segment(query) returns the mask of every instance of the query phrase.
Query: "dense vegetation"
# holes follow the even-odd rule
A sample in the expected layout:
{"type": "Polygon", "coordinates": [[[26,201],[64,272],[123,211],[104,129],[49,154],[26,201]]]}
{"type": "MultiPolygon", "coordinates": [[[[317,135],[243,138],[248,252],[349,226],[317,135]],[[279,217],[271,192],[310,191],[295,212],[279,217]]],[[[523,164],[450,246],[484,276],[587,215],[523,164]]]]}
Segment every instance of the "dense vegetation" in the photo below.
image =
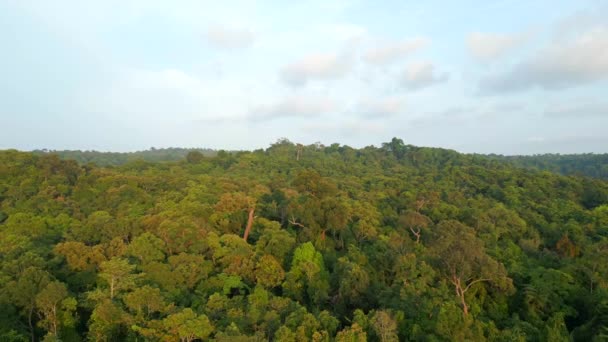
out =
{"type": "MultiPolygon", "coordinates": [[[[509,163],[517,167],[548,171],[565,175],[585,176],[603,179],[608,179],[608,154],[564,154],[545,154],[525,156],[479,155],[479,157],[485,157],[509,163]]],[[[219,151],[208,149],[197,149],[175,148],[158,149],[152,148],[148,150],[133,152],[110,152],[67,150],[36,150],[32,152],[39,155],[48,154],[57,154],[61,159],[74,160],[81,164],[92,163],[101,166],[119,166],[131,162],[141,160],[152,162],[181,161],[187,156],[189,152],[197,151],[208,157],[213,156],[219,151]]]]}
{"type": "Polygon", "coordinates": [[[192,341],[197,340],[236,341],[464,341],[605,341],[608,337],[608,183],[599,179],[572,177],[514,167],[493,158],[460,154],[448,150],[413,147],[396,138],[378,148],[353,149],[339,144],[302,146],[283,140],[264,150],[204,156],[194,150],[183,161],[160,163],[138,161],[112,167],[84,165],[52,155],[0,151],[0,340],[192,341]]]}
{"type": "Polygon", "coordinates": [[[69,150],[36,150],[32,152],[37,155],[52,154],[58,155],[62,159],[77,161],[80,164],[87,164],[92,163],[101,166],[117,166],[140,160],[151,162],[181,161],[191,152],[199,152],[206,156],[214,156],[217,152],[211,149],[165,148],[156,149],[152,148],[148,150],[133,152],[107,152],[91,151],[69,150]]]}
{"type": "Polygon", "coordinates": [[[508,162],[516,166],[521,167],[549,171],[566,175],[578,175],[604,179],[608,180],[608,154],[580,154],[576,155],[546,154],[541,155],[525,156],[499,156],[493,155],[490,157],[508,162]]]}

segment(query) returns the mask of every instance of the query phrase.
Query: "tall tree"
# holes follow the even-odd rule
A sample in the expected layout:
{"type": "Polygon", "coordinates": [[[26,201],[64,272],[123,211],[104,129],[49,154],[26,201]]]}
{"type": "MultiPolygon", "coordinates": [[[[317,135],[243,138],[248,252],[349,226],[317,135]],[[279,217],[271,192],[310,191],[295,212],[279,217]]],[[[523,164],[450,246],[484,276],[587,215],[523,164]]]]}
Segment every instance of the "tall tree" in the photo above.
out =
{"type": "Polygon", "coordinates": [[[457,221],[450,220],[441,222],[437,228],[438,237],[432,248],[435,255],[435,261],[442,274],[453,286],[465,316],[470,313],[465,294],[474,286],[489,283],[503,290],[511,290],[513,281],[508,277],[504,266],[486,254],[482,241],[476,237],[474,230],[457,221]]]}
{"type": "Polygon", "coordinates": [[[54,281],[47,284],[45,288],[36,295],[36,306],[41,319],[38,324],[48,332],[47,338],[53,338],[58,339],[60,330],[62,326],[71,325],[74,323],[73,312],[75,311],[77,302],[74,298],[69,297],[66,285],[58,281],[54,281]]]}
{"type": "Polygon", "coordinates": [[[421,234],[422,230],[427,228],[432,221],[426,216],[422,214],[417,211],[407,211],[401,215],[399,219],[399,223],[410,230],[410,231],[415,237],[416,243],[420,243],[421,234]]]}

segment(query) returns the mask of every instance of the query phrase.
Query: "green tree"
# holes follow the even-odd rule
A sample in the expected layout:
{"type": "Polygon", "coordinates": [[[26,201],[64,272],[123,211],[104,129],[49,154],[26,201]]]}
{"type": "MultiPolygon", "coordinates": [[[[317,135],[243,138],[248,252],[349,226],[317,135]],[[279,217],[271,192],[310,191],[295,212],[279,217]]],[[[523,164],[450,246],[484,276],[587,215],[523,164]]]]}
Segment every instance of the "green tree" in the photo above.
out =
{"type": "Polygon", "coordinates": [[[328,274],[324,264],[323,257],[314,247],[310,241],[299,246],[294,252],[291,268],[287,274],[286,279],[283,285],[284,290],[298,300],[303,302],[307,302],[311,304],[320,305],[327,299],[329,287],[328,274]]]}
{"type": "Polygon", "coordinates": [[[138,259],[142,264],[146,264],[155,261],[161,261],[165,259],[164,248],[164,242],[153,234],[147,232],[143,234],[136,237],[131,243],[128,247],[128,254],[138,259]]]}
{"type": "Polygon", "coordinates": [[[36,296],[35,300],[38,313],[41,319],[37,324],[44,328],[48,333],[47,338],[59,338],[60,329],[65,326],[72,327],[75,323],[74,313],[77,304],[76,300],[68,295],[67,287],[62,283],[58,281],[54,281],[47,284],[45,288],[40,291],[36,296]]]}
{"type": "Polygon", "coordinates": [[[50,281],[51,277],[49,273],[36,267],[28,267],[19,276],[17,280],[8,284],[7,288],[12,298],[14,304],[21,308],[21,313],[26,317],[32,342],[36,340],[34,325],[34,314],[37,307],[36,304],[36,297],[46,288],[50,281]]]}
{"type": "Polygon", "coordinates": [[[399,221],[400,224],[410,230],[410,231],[414,236],[416,240],[416,244],[420,242],[421,234],[422,230],[427,228],[432,221],[426,216],[416,211],[408,211],[400,216],[399,221]]]}
{"type": "Polygon", "coordinates": [[[285,277],[285,273],[281,265],[273,256],[269,255],[263,255],[259,260],[256,267],[255,274],[256,279],[257,283],[267,288],[275,287],[280,285],[285,277]]]}
{"type": "Polygon", "coordinates": [[[380,310],[375,312],[371,318],[370,323],[376,334],[381,342],[392,342],[399,341],[397,335],[397,324],[396,322],[387,311],[380,310]]]}
{"type": "Polygon", "coordinates": [[[172,341],[189,342],[199,339],[204,340],[214,331],[214,327],[205,315],[197,315],[193,310],[186,308],[179,312],[170,315],[162,321],[163,327],[165,330],[164,340],[172,341]]]}
{"type": "Polygon", "coordinates": [[[485,253],[483,242],[476,237],[473,229],[462,224],[457,221],[443,221],[438,225],[437,230],[439,237],[435,242],[433,247],[436,258],[436,262],[446,280],[452,284],[462,307],[464,316],[468,315],[469,309],[465,295],[473,286],[488,282],[503,290],[510,290],[513,282],[508,278],[504,266],[485,253]]]}
{"type": "Polygon", "coordinates": [[[204,159],[204,155],[201,152],[197,151],[191,151],[186,155],[186,159],[188,163],[195,164],[199,163],[204,159]]]}
{"type": "Polygon", "coordinates": [[[367,335],[365,331],[355,322],[353,325],[342,330],[337,334],[336,339],[337,342],[367,342],[367,335]]]}
{"type": "Polygon", "coordinates": [[[146,285],[145,286],[138,288],[124,296],[123,301],[128,309],[134,313],[137,322],[144,322],[150,319],[152,314],[165,312],[172,307],[168,304],[167,304],[159,289],[146,285]]]}
{"type": "Polygon", "coordinates": [[[130,264],[127,260],[119,258],[114,258],[112,259],[101,263],[99,277],[104,280],[108,287],[109,293],[109,298],[112,299],[121,291],[133,288],[138,275],[132,273],[134,272],[135,266],[130,264]]]}

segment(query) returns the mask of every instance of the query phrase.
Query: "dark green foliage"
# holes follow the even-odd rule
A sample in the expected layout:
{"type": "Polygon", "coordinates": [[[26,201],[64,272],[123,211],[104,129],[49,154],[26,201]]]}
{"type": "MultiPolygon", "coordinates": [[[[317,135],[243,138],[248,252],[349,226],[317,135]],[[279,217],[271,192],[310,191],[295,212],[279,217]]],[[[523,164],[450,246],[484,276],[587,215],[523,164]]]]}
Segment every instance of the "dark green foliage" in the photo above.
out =
{"type": "Polygon", "coordinates": [[[565,175],[570,175],[585,176],[607,180],[608,178],[608,154],[590,154],[565,155],[557,154],[548,154],[529,156],[500,156],[492,155],[491,157],[511,163],[516,166],[540,170],[545,170],[565,175]]]}
{"type": "Polygon", "coordinates": [[[36,150],[31,153],[39,155],[56,155],[63,159],[70,160],[74,160],[81,164],[87,164],[91,163],[102,166],[117,166],[140,160],[150,162],[165,162],[178,161],[186,159],[192,163],[196,163],[206,156],[215,156],[217,151],[210,149],[163,148],[159,149],[152,148],[148,150],[133,152],[110,152],[88,151],[75,151],[65,150],[61,151],[51,150],[36,150]]]}
{"type": "Polygon", "coordinates": [[[133,153],[0,151],[0,341],[46,340],[155,341],[398,341],[604,341],[608,335],[608,190],[603,155],[510,157],[467,155],[444,149],[415,147],[396,138],[380,147],[355,149],[337,144],[301,146],[283,138],[265,150],[237,152],[185,149],[156,149],[133,153]],[[596,179],[559,174],[588,174],[596,179]],[[247,225],[251,228],[247,240],[242,239],[247,225]]]}

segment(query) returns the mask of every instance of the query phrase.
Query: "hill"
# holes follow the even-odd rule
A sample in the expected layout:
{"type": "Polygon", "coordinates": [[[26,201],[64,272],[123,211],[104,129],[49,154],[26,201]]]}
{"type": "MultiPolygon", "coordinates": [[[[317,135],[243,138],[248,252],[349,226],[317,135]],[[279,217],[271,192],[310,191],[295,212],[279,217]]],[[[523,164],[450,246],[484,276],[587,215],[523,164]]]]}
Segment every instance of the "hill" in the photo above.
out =
{"type": "Polygon", "coordinates": [[[489,157],[508,162],[515,166],[539,170],[544,170],[566,175],[572,175],[592,177],[608,180],[608,154],[572,154],[568,155],[554,154],[541,154],[543,155],[523,156],[502,156],[490,155],[489,157]]]}
{"type": "MultiPolygon", "coordinates": [[[[565,175],[584,176],[603,179],[608,179],[608,154],[572,154],[568,155],[552,154],[545,154],[526,156],[506,156],[493,154],[489,155],[478,154],[477,157],[483,157],[503,162],[509,163],[513,166],[543,171],[548,171],[565,175]]],[[[81,164],[93,163],[100,166],[117,166],[139,160],[151,162],[172,162],[184,160],[189,153],[195,151],[201,152],[205,157],[214,156],[218,151],[210,149],[199,149],[175,148],[157,149],[153,148],[148,150],[133,152],[108,152],[69,150],[36,150],[32,152],[39,155],[48,154],[55,154],[63,159],[76,161],[81,164]]]]}
{"type": "Polygon", "coordinates": [[[608,182],[600,179],[567,176],[514,166],[497,158],[461,154],[449,150],[411,146],[396,138],[378,147],[355,149],[337,144],[301,146],[283,139],[266,149],[229,153],[221,151],[211,157],[196,153],[174,162],[131,161],[119,166],[105,167],[61,159],[55,154],[0,151],[0,340],[49,339],[59,338],[63,341],[95,340],[336,341],[458,340],[485,341],[601,341],[608,333],[608,182]]]}
{"type": "Polygon", "coordinates": [[[152,148],[148,150],[132,152],[107,152],[91,151],[69,150],[36,150],[31,152],[37,155],[54,154],[58,155],[61,159],[70,160],[74,160],[80,164],[94,163],[100,166],[114,166],[123,165],[130,162],[141,160],[149,162],[169,162],[180,161],[186,158],[187,154],[194,151],[199,152],[208,157],[214,155],[218,152],[212,149],[190,148],[152,148]]]}

